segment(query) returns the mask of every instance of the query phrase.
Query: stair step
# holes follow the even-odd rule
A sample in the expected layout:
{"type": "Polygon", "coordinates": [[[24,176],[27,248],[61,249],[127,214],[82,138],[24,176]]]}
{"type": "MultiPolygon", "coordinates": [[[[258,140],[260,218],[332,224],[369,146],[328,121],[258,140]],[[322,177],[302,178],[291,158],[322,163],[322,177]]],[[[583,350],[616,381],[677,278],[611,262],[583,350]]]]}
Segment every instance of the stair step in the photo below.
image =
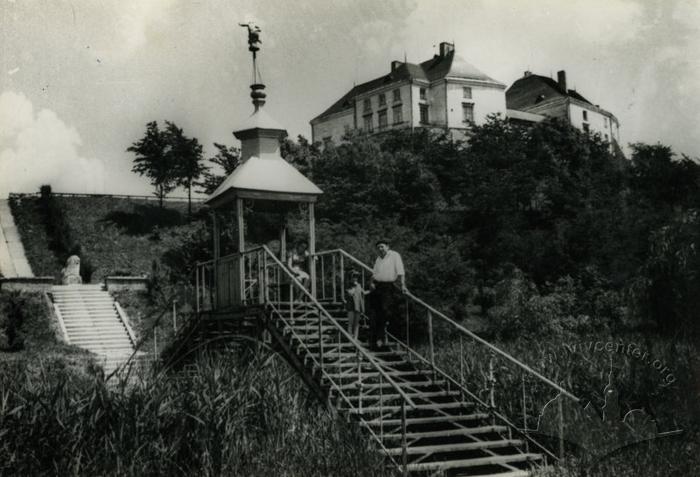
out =
{"type": "MultiPolygon", "coordinates": [[[[384,373],[390,377],[420,376],[424,376],[427,372],[418,371],[414,370],[408,371],[388,371],[388,370],[384,373]]],[[[349,373],[328,373],[328,376],[334,379],[352,379],[357,380],[358,376],[358,372],[353,372],[349,373]]],[[[363,378],[368,378],[379,377],[380,373],[377,371],[370,372],[363,372],[362,375],[363,378]]],[[[328,366],[332,368],[332,364],[328,366]]]]}
{"type": "MultiPolygon", "coordinates": [[[[455,397],[459,396],[459,392],[453,391],[448,392],[446,391],[437,391],[433,392],[407,393],[406,394],[410,399],[418,398],[448,397],[455,397]]],[[[389,394],[383,393],[381,397],[384,400],[398,399],[402,397],[400,394],[396,393],[389,394]]],[[[380,396],[379,394],[370,394],[372,395],[362,394],[362,400],[378,400],[380,396]]],[[[347,396],[351,400],[359,401],[360,395],[358,394],[347,396]]]]}
{"type": "Polygon", "coordinates": [[[108,330],[125,329],[124,324],[115,318],[111,320],[99,320],[65,323],[65,326],[68,331],[75,331],[90,330],[94,331],[99,330],[108,330]]]}
{"type": "Polygon", "coordinates": [[[114,313],[112,314],[78,315],[62,315],[64,322],[68,322],[78,324],[82,323],[99,322],[101,321],[106,322],[121,322],[118,313],[114,313]]]}
{"type": "MultiPolygon", "coordinates": [[[[408,417],[406,419],[406,425],[419,424],[427,424],[451,422],[466,421],[483,420],[488,419],[491,415],[484,413],[475,413],[471,414],[467,414],[443,416],[421,417],[416,418],[408,417]]],[[[383,425],[402,425],[401,419],[383,419],[383,425]]],[[[365,425],[380,426],[380,421],[376,418],[369,421],[365,421],[365,425]]]]}
{"type": "MultiPolygon", "coordinates": [[[[481,426],[468,428],[450,429],[436,431],[414,432],[409,432],[405,435],[407,439],[436,438],[444,437],[463,436],[482,434],[506,432],[508,428],[505,426],[481,426]]],[[[402,434],[398,433],[391,434],[383,434],[382,438],[385,440],[395,440],[402,439],[402,434]]]]}
{"type": "MultiPolygon", "coordinates": [[[[415,410],[418,411],[432,410],[455,409],[463,408],[474,405],[471,403],[452,402],[448,403],[416,404],[415,409],[406,405],[406,412],[415,410]]],[[[388,412],[396,412],[401,411],[401,405],[383,405],[381,406],[377,406],[363,407],[360,411],[359,407],[354,409],[341,408],[341,410],[347,411],[351,414],[364,414],[388,412]]]]}
{"type": "Polygon", "coordinates": [[[69,335],[72,342],[79,341],[96,341],[107,342],[126,341],[130,343],[131,341],[125,331],[120,332],[122,333],[98,334],[92,334],[88,335],[84,334],[73,334],[69,335]]]}
{"type": "Polygon", "coordinates": [[[541,454],[523,453],[525,454],[499,455],[469,459],[465,459],[430,462],[424,462],[406,465],[409,472],[453,469],[467,467],[473,467],[513,463],[518,462],[536,461],[542,458],[541,454]]]}
{"type": "Polygon", "coordinates": [[[82,311],[83,310],[92,310],[115,309],[114,301],[110,303],[100,304],[73,304],[69,305],[61,304],[58,305],[61,311],[65,310],[67,311],[78,310],[82,311]]]}
{"type": "MultiPolygon", "coordinates": [[[[523,444],[522,440],[513,439],[505,440],[484,441],[461,443],[456,443],[442,444],[423,446],[410,446],[406,448],[407,455],[423,454],[444,453],[463,451],[511,447],[517,447],[523,444]]],[[[386,453],[390,455],[402,455],[403,449],[399,447],[397,448],[390,448],[386,449],[386,453]]]]}
{"type": "MultiPolygon", "coordinates": [[[[405,382],[395,383],[403,388],[404,386],[408,387],[437,386],[442,386],[446,384],[445,381],[439,381],[423,380],[425,381],[405,382]]],[[[335,388],[343,390],[348,389],[357,389],[360,387],[356,381],[355,383],[351,383],[341,384],[335,388]]],[[[370,390],[379,388],[380,386],[378,383],[374,383],[370,384],[365,384],[363,387],[364,390],[370,390]]],[[[395,387],[390,383],[382,383],[381,386],[382,388],[389,388],[393,389],[395,387]]]]}

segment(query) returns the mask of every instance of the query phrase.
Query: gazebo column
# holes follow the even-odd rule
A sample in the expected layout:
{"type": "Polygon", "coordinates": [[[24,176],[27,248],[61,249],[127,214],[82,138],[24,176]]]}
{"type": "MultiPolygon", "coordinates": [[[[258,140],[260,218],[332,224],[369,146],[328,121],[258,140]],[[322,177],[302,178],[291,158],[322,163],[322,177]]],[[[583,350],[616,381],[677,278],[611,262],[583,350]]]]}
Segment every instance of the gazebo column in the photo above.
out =
{"type": "Polygon", "coordinates": [[[286,243],[287,235],[286,217],[285,217],[282,224],[280,228],[280,255],[279,259],[284,263],[286,263],[287,251],[286,253],[287,245],[286,243]]]}
{"type": "Polygon", "coordinates": [[[238,262],[239,268],[238,278],[239,284],[239,303],[243,303],[245,290],[245,260],[243,254],[245,250],[245,240],[244,217],[243,199],[237,196],[236,201],[238,232],[238,246],[239,258],[238,262]]]}
{"type": "Polygon", "coordinates": [[[309,246],[310,264],[309,264],[311,288],[311,293],[314,298],[317,296],[316,291],[316,247],[315,224],[314,202],[309,202],[308,212],[309,226],[309,246]]]}

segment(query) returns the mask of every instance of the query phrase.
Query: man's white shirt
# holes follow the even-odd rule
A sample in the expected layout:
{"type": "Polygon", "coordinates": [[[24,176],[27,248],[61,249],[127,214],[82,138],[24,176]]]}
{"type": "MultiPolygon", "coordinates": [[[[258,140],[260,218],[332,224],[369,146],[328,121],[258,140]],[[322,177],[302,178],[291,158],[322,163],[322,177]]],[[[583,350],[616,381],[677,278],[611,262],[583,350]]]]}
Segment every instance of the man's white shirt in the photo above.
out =
{"type": "Polygon", "coordinates": [[[404,266],[400,254],[392,250],[389,250],[384,257],[377,257],[373,269],[373,279],[378,282],[393,282],[397,280],[398,276],[404,276],[405,274],[404,266]]]}

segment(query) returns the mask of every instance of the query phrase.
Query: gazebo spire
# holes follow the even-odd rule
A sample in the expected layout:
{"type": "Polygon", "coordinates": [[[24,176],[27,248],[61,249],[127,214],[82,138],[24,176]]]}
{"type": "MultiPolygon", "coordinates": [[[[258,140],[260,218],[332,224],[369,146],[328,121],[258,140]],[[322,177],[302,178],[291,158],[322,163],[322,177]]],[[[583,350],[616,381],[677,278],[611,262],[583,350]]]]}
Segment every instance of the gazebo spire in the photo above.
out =
{"type": "Polygon", "coordinates": [[[247,28],[248,32],[248,40],[249,50],[252,54],[253,67],[252,70],[251,98],[256,112],[265,104],[266,93],[264,92],[265,86],[262,82],[262,78],[257,63],[257,53],[260,49],[261,42],[260,37],[261,29],[251,22],[247,23],[239,23],[240,26],[247,28]]]}

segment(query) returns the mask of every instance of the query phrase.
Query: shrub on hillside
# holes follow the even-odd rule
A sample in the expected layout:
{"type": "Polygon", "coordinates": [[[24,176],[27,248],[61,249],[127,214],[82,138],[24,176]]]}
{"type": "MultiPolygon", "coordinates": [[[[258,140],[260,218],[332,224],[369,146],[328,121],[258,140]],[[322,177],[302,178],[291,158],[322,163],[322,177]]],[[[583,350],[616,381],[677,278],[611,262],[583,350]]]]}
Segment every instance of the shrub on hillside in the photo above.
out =
{"type": "Polygon", "coordinates": [[[505,278],[497,283],[494,289],[495,306],[488,310],[489,326],[490,332],[502,338],[512,338],[520,336],[540,336],[550,334],[586,333],[596,330],[603,330],[614,324],[619,324],[625,313],[621,295],[601,286],[582,285],[582,278],[564,277],[552,285],[548,285],[538,288],[523,272],[516,268],[505,278]]]}
{"type": "Polygon", "coordinates": [[[18,351],[26,347],[38,349],[55,342],[55,334],[47,315],[46,307],[41,294],[17,291],[0,292],[0,351],[18,351]]]}
{"type": "Polygon", "coordinates": [[[79,256],[81,260],[80,273],[83,283],[90,283],[94,269],[87,255],[79,243],[74,237],[64,210],[52,194],[50,185],[43,185],[40,189],[40,203],[44,215],[46,228],[50,241],[49,246],[56,256],[60,263],[65,264],[67,258],[73,255],[79,256]]]}

